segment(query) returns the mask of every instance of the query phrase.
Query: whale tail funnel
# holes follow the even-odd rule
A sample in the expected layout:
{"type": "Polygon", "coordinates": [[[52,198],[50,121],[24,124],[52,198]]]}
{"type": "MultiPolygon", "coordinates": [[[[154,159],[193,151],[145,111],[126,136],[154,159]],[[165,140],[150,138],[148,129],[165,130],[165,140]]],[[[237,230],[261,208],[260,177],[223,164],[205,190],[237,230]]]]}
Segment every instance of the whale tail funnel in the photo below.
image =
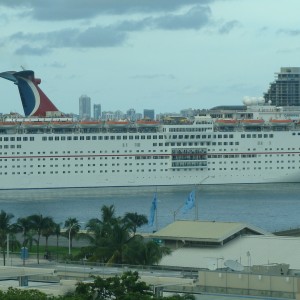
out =
{"type": "Polygon", "coordinates": [[[61,116],[61,113],[51,101],[38,86],[41,82],[41,79],[35,78],[33,71],[29,70],[24,70],[19,72],[11,71],[0,73],[0,77],[14,82],[18,87],[23,107],[24,113],[26,117],[33,116],[38,116],[42,117],[51,116],[61,116]]]}

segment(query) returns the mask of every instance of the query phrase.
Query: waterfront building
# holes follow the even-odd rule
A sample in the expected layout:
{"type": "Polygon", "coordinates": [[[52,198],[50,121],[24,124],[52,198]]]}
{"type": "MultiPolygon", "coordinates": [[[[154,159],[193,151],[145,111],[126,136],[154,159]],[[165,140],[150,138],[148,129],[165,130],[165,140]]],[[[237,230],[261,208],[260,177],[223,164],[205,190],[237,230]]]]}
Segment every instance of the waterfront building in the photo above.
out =
{"type": "Polygon", "coordinates": [[[144,109],[144,111],[143,118],[146,119],[154,120],[155,118],[155,113],[154,109],[144,109]]]}
{"type": "Polygon", "coordinates": [[[91,117],[91,98],[86,95],[81,95],[79,99],[79,115],[80,119],[90,119],[91,117]]]}
{"type": "Polygon", "coordinates": [[[101,118],[101,104],[94,104],[93,107],[93,117],[96,121],[97,120],[101,118]]]}
{"type": "Polygon", "coordinates": [[[271,82],[267,93],[264,94],[265,103],[269,103],[276,106],[300,106],[300,67],[282,67],[279,73],[275,73],[275,81],[271,82]]]}

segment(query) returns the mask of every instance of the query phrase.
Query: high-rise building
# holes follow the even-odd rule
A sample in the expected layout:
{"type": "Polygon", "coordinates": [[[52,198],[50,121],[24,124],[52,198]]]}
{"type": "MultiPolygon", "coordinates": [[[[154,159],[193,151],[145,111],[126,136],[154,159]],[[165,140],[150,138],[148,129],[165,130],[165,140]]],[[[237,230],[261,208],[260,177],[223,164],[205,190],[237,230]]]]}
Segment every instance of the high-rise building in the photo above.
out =
{"type": "Polygon", "coordinates": [[[136,121],[136,113],[135,109],[132,108],[126,111],[128,112],[126,113],[127,117],[130,121],[136,121]]]}
{"type": "Polygon", "coordinates": [[[144,109],[144,119],[148,119],[153,120],[155,119],[155,113],[153,109],[144,109]]]}
{"type": "Polygon", "coordinates": [[[101,104],[94,104],[93,107],[93,118],[96,120],[101,119],[101,104]]]}
{"type": "Polygon", "coordinates": [[[270,103],[277,106],[300,106],[300,67],[282,67],[279,73],[275,73],[275,81],[271,83],[267,93],[264,94],[264,98],[266,103],[270,103]]]}
{"type": "Polygon", "coordinates": [[[90,119],[91,117],[91,98],[86,95],[82,95],[79,99],[79,118],[82,119],[90,119]]]}

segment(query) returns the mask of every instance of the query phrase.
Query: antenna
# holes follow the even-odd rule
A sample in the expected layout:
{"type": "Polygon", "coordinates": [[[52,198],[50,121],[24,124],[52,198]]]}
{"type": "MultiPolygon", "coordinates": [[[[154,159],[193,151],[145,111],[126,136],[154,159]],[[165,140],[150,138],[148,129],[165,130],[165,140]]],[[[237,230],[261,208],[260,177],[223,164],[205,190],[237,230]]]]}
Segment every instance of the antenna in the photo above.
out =
{"type": "Polygon", "coordinates": [[[20,66],[23,71],[27,70],[24,68],[26,67],[23,67],[22,65],[20,66]]]}
{"type": "Polygon", "coordinates": [[[224,265],[233,271],[237,271],[240,272],[244,270],[244,266],[239,263],[239,262],[232,260],[226,260],[224,263],[224,265]]]}

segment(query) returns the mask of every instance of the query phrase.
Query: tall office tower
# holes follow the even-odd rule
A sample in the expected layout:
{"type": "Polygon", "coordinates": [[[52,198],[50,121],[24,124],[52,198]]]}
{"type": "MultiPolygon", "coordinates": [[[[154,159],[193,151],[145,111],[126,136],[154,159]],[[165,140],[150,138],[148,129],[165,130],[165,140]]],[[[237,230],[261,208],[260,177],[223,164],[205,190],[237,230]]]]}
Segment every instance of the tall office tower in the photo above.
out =
{"type": "Polygon", "coordinates": [[[91,98],[86,95],[82,95],[79,99],[79,118],[82,119],[90,119],[91,117],[91,98]]]}
{"type": "Polygon", "coordinates": [[[94,104],[93,107],[93,118],[96,120],[101,119],[101,104],[94,104]]]}
{"type": "Polygon", "coordinates": [[[279,73],[275,73],[275,81],[271,83],[267,93],[264,94],[264,98],[266,103],[270,103],[277,106],[300,106],[300,67],[282,67],[279,73]]]}
{"type": "Polygon", "coordinates": [[[148,119],[153,120],[155,119],[155,113],[153,109],[144,109],[144,119],[148,119]]]}
{"type": "Polygon", "coordinates": [[[126,113],[127,117],[130,121],[136,121],[136,114],[135,109],[132,108],[126,111],[128,112],[126,113]]]}

